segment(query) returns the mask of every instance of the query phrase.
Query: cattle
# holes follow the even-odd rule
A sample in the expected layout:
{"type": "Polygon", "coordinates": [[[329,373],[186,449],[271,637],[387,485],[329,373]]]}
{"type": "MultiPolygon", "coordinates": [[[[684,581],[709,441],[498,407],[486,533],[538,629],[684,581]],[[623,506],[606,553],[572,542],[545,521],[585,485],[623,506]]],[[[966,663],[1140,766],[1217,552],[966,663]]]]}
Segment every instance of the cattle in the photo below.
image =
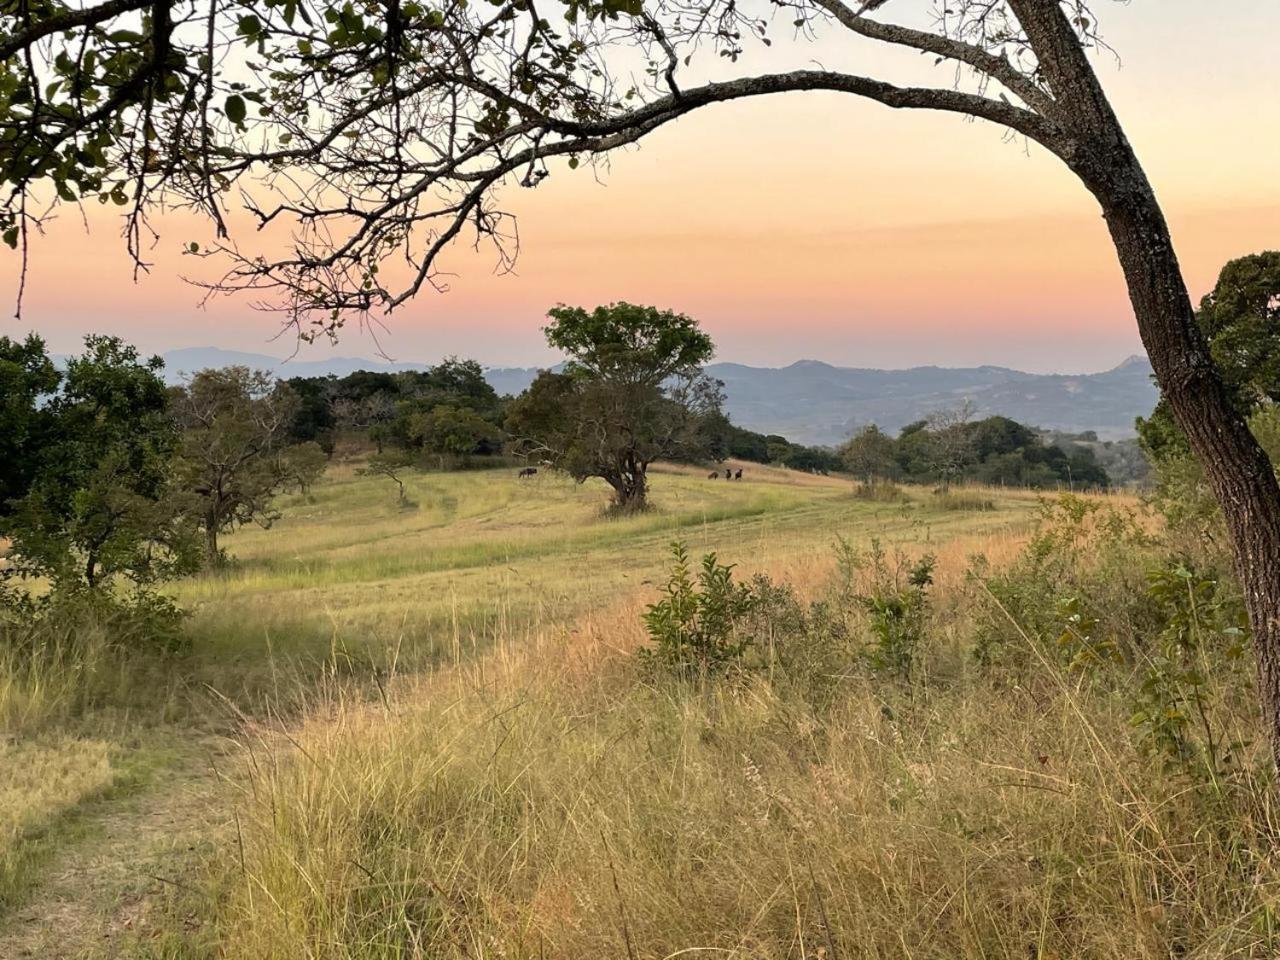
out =
{"type": "Polygon", "coordinates": [[[725,473],[725,479],[727,480],[732,479],[732,472],[730,468],[726,468],[725,473]]]}
{"type": "Polygon", "coordinates": [[[743,473],[743,468],[738,468],[734,475],[734,480],[741,480],[743,473]]]}
{"type": "Polygon", "coordinates": [[[531,477],[537,474],[538,472],[537,468],[531,467],[527,467],[520,470],[518,474],[518,478],[522,478],[531,477]]]}
{"type": "Polygon", "coordinates": [[[708,475],[708,479],[719,479],[719,474],[718,470],[712,472],[708,475]]]}

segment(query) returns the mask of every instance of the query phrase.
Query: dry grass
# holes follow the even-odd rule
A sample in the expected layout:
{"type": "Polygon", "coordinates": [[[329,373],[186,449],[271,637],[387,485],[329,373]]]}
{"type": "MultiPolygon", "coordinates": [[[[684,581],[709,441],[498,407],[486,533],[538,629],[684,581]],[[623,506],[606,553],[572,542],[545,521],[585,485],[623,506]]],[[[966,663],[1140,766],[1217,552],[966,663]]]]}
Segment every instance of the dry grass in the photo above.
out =
{"type": "MultiPolygon", "coordinates": [[[[287,500],[280,524],[227,538],[236,569],[176,585],[178,599],[195,610],[187,675],[231,698],[246,728],[245,791],[204,879],[186,878],[170,928],[135,944],[138,956],[267,958],[556,957],[669,958],[697,954],[749,958],[1166,957],[1267,955],[1276,876],[1257,839],[1272,820],[1265,796],[1232,800],[1231,831],[1196,830],[1194,803],[1134,755],[1123,703],[1056,677],[1028,692],[976,673],[968,650],[966,569],[974,553],[1000,566],[1022,549],[1038,498],[1018,491],[982,490],[996,510],[942,510],[928,492],[905,487],[902,501],[859,501],[847,481],[749,466],[742,483],[710,482],[699,469],[665,468],[654,477],[655,513],[603,521],[604,491],[546,476],[520,485],[508,471],[417,475],[408,485],[419,510],[399,511],[393,488],[341,466],[309,496],[287,500]],[[823,597],[835,570],[835,538],[938,559],[933,637],[910,687],[853,668],[840,674],[838,697],[816,701],[782,675],[700,687],[645,676],[630,654],[644,639],[638,615],[662,582],[671,539],[791,583],[803,598],[823,597]],[[216,905],[188,898],[192,884],[216,894],[216,905]]],[[[0,688],[1,713],[25,749],[67,715],[16,682],[0,688]]],[[[15,816],[39,822],[38,793],[14,802],[15,816]]],[[[137,854],[123,839],[116,855],[137,854]]]]}
{"type": "MultiPolygon", "coordinates": [[[[976,674],[959,646],[939,641],[928,653],[929,682],[907,688],[863,674],[847,677],[833,707],[818,710],[776,678],[701,686],[647,681],[627,654],[643,641],[635,597],[585,616],[570,629],[540,631],[425,678],[405,679],[378,705],[328,698],[280,751],[277,737],[264,738],[253,751],[254,782],[218,935],[228,954],[246,958],[692,956],[830,958],[1270,957],[1280,946],[1272,927],[1280,880],[1268,841],[1276,825],[1268,794],[1247,786],[1220,807],[1214,824],[1193,793],[1135,756],[1122,699],[1083,689],[1052,667],[1041,690],[1002,689],[976,674]]],[[[954,564],[976,546],[1011,552],[1013,537],[974,537],[941,550],[942,583],[959,583],[954,564]]],[[[802,592],[821,593],[827,564],[817,561],[785,568],[802,592]]],[[[941,604],[962,602],[945,586],[941,604]]]]}

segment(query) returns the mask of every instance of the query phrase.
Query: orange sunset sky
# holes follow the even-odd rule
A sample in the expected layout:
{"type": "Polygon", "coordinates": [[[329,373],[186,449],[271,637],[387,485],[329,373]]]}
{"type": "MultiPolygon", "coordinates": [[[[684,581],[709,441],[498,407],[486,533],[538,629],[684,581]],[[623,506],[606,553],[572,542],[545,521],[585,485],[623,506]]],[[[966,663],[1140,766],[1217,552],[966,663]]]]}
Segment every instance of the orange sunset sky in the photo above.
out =
{"type": "MultiPolygon", "coordinates": [[[[392,316],[377,338],[393,359],[429,362],[453,353],[494,365],[529,365],[550,359],[539,330],[546,307],[560,301],[587,304],[622,299],[673,307],[698,317],[716,339],[719,359],[774,366],[809,357],[849,366],[1001,364],[1036,371],[1091,371],[1112,366],[1140,348],[1117,266],[1094,202],[1060,165],[1038,148],[1005,141],[999,128],[946,116],[895,112],[848,96],[806,93],[712,108],[663,130],[601,172],[559,170],[536,190],[507,189],[504,203],[519,216],[523,251],[514,276],[493,276],[493,257],[459,247],[445,264],[456,276],[447,295],[427,292],[392,316]]],[[[1226,258],[1280,245],[1280,90],[1274,45],[1280,34],[1280,0],[1098,0],[1105,35],[1122,59],[1099,54],[1097,66],[1168,214],[1194,297],[1206,291],[1226,258]]],[[[208,232],[187,222],[163,221],[152,274],[134,285],[112,215],[92,205],[88,231],[70,209],[34,244],[24,315],[0,326],[9,335],[36,328],[57,352],[74,350],[85,332],[121,333],[148,351],[207,345],[286,356],[293,342],[271,341],[278,321],[233,298],[199,308],[199,292],[178,278],[210,267],[177,251],[208,232]]],[[[947,83],[950,74],[841,39],[752,53],[740,69],[763,71],[810,60],[897,80],[947,83]]],[[[378,348],[367,335],[351,329],[338,346],[304,347],[301,356],[374,355],[378,348]]],[[[15,283],[14,256],[5,252],[0,290],[12,304],[15,283]]],[[[882,11],[891,20],[896,7],[924,7],[920,0],[897,0],[882,11]]]]}

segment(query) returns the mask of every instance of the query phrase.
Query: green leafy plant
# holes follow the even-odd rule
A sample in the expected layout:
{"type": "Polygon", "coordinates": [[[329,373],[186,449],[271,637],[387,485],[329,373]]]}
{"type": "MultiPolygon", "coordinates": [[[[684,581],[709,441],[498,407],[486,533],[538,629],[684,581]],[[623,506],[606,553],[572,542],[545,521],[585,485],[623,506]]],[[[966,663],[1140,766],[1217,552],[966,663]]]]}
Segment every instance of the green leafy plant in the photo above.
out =
{"type": "Polygon", "coordinates": [[[702,675],[722,672],[742,657],[752,639],[744,628],[747,617],[757,605],[757,597],[750,586],[733,582],[733,565],[722,565],[714,553],[707,553],[695,575],[691,566],[688,551],[683,543],[675,542],[672,546],[673,566],[661,600],[649,606],[643,619],[654,646],[641,651],[646,659],[682,673],[702,675]]]}
{"type": "Polygon", "coordinates": [[[901,556],[891,565],[879,541],[874,541],[863,562],[870,576],[871,585],[868,591],[857,598],[866,612],[872,643],[867,660],[875,668],[909,680],[917,650],[925,637],[927,613],[927,591],[932,584],[936,558],[930,554],[909,565],[901,556]]]}
{"type": "Polygon", "coordinates": [[[1211,679],[1215,664],[1234,664],[1244,656],[1248,635],[1243,605],[1216,576],[1199,572],[1191,564],[1175,562],[1150,572],[1148,594],[1157,604],[1165,623],[1156,644],[1146,657],[1131,723],[1139,730],[1139,746],[1168,766],[1193,776],[1205,775],[1216,784],[1235,767],[1243,743],[1228,741],[1215,721],[1211,679]]]}

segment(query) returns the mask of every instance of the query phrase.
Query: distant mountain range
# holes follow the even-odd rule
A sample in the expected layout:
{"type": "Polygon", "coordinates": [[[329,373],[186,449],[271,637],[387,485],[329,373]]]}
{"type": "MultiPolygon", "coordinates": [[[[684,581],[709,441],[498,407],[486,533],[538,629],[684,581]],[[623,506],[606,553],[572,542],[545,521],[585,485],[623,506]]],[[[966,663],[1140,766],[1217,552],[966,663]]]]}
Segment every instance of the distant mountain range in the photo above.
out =
{"type": "MultiPolygon", "coordinates": [[[[734,423],[760,432],[780,434],[797,443],[834,445],[865,424],[874,423],[890,433],[935,411],[971,400],[979,416],[1001,414],[1033,426],[1068,432],[1095,430],[1102,440],[1132,436],[1134,417],[1148,414],[1158,398],[1146,357],[1133,356],[1112,369],[1096,374],[1066,375],[1031,374],[1001,367],[947,368],[932,366],[895,370],[844,368],[817,361],[800,361],[783,368],[761,368],[732,363],[713,363],[706,370],[725,383],[726,409],[734,423]]],[[[421,369],[428,365],[341,357],[322,360],[280,360],[263,355],[210,348],[190,348],[164,354],[167,374],[172,380],[199,369],[237,364],[271,370],[284,377],[342,375],[358,370],[390,372],[421,369]]],[[[537,368],[490,368],[485,376],[500,394],[518,394],[537,374],[537,368]]]]}

